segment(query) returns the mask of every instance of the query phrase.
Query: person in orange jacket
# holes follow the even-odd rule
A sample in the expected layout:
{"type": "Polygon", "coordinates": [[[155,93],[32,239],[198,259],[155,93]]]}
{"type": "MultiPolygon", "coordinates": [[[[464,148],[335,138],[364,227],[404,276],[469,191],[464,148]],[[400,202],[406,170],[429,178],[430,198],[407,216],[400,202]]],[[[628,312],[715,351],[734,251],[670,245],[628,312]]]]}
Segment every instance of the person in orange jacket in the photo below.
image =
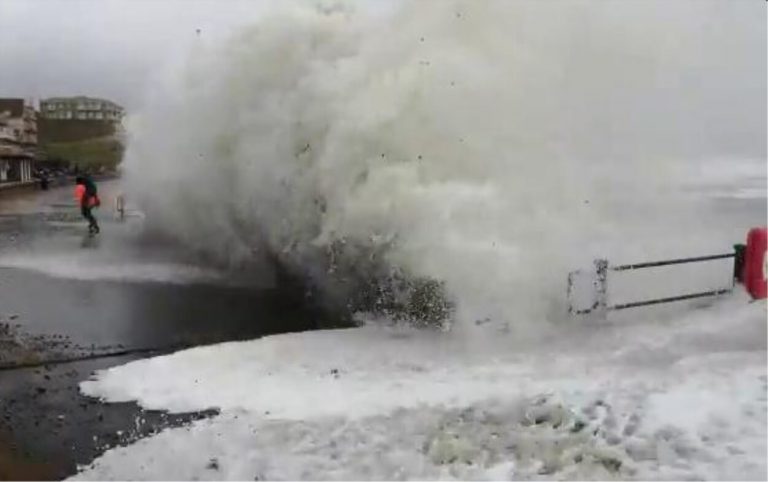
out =
{"type": "Polygon", "coordinates": [[[100,205],[100,201],[98,197],[96,185],[90,178],[83,176],[76,176],[75,198],[80,206],[82,215],[89,223],[89,234],[98,234],[100,230],[98,223],[91,210],[100,205]]]}

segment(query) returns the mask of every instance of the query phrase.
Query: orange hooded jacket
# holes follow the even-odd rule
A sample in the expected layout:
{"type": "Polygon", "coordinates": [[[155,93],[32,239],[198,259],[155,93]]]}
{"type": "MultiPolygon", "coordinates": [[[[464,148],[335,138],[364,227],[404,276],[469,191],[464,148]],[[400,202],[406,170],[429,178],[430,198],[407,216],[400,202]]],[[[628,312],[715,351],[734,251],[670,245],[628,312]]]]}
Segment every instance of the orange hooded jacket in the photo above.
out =
{"type": "MultiPolygon", "coordinates": [[[[81,207],[83,204],[83,199],[86,193],[86,187],[82,184],[78,184],[75,188],[75,196],[74,194],[75,199],[81,207]]],[[[93,196],[88,199],[88,203],[89,207],[95,207],[100,205],[100,200],[99,202],[98,196],[93,196]]]]}

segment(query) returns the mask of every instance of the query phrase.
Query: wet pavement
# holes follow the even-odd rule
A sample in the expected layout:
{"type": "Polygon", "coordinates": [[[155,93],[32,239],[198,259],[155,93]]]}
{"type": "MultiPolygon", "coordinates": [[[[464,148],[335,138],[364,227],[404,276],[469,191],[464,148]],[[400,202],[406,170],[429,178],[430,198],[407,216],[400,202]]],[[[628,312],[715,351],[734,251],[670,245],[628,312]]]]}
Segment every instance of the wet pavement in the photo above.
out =
{"type": "MultiPolygon", "coordinates": [[[[59,479],[75,473],[78,465],[87,464],[109,447],[126,443],[169,426],[177,426],[212,413],[177,415],[143,411],[133,403],[104,404],[79,394],[78,385],[95,371],[145,356],[172,351],[181,347],[333,326],[340,323],[309,306],[302,290],[276,281],[272,273],[246,271],[238,273],[223,272],[201,263],[199,257],[176,246],[144,237],[141,215],[128,205],[128,218],[119,222],[111,207],[120,183],[100,183],[103,203],[97,214],[102,225],[102,234],[92,239],[72,202],[71,188],[9,193],[0,191],[0,479],[59,479]]],[[[765,196],[753,198],[733,197],[715,200],[707,215],[738,242],[749,227],[766,220],[765,196]]]]}
{"type": "Polygon", "coordinates": [[[214,413],[197,413],[171,416],[161,412],[144,411],[132,403],[105,404],[79,394],[77,384],[94,371],[133,360],[137,356],[129,356],[63,364],[44,365],[40,367],[1,372],[0,377],[0,428],[0,480],[43,480],[60,479],[74,473],[78,465],[87,464],[110,447],[127,444],[141,437],[152,434],[169,426],[177,426],[214,413]]]}
{"type": "Polygon", "coordinates": [[[102,225],[102,235],[91,238],[70,199],[70,188],[40,192],[0,193],[0,479],[59,479],[74,473],[78,465],[87,464],[109,447],[126,443],[169,426],[182,424],[211,413],[176,415],[144,411],[132,403],[104,404],[79,394],[78,383],[90,377],[94,371],[153,354],[169,352],[182,347],[254,338],[268,334],[306,330],[330,323],[306,303],[301,290],[276,285],[272,276],[261,273],[226,273],[195,263],[195,255],[166,244],[148,242],[142,236],[140,214],[130,210],[127,219],[119,222],[111,209],[111,201],[119,189],[119,182],[107,182],[100,185],[103,204],[97,215],[102,225]]]}

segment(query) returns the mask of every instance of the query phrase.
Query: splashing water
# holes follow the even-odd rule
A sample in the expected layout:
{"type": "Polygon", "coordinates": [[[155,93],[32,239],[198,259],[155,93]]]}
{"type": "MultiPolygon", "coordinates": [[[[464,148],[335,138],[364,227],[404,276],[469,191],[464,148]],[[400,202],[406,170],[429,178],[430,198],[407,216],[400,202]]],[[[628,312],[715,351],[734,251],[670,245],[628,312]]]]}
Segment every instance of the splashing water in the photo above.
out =
{"type": "Polygon", "coordinates": [[[383,307],[381,292],[448,312],[459,322],[486,319],[531,329],[557,310],[566,271],[605,253],[638,257],[675,250],[663,233],[678,232],[675,247],[714,243],[689,216],[702,205],[680,200],[676,190],[684,160],[715,154],[700,132],[698,101],[710,95],[711,64],[704,61],[720,38],[702,26],[718,7],[700,2],[678,2],[660,9],[653,2],[597,2],[422,1],[399,4],[392,12],[374,13],[342,3],[329,8],[300,4],[283,5],[222,45],[201,46],[156,87],[145,110],[131,120],[129,146],[123,167],[132,190],[153,223],[186,243],[235,264],[269,256],[340,300],[368,299],[368,305],[383,307]]]}

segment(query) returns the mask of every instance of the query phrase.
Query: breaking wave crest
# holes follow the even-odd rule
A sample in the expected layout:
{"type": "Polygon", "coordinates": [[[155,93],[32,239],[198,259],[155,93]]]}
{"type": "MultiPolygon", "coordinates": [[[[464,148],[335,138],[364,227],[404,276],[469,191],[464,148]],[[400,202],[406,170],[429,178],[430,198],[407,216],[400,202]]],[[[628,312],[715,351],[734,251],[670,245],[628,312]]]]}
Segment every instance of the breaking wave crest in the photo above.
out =
{"type": "Polygon", "coordinates": [[[680,28],[674,18],[711,14],[710,7],[680,2],[663,11],[636,3],[418,1],[403,3],[387,12],[346,4],[286,4],[221,45],[200,45],[157,86],[143,111],[129,121],[129,146],[123,166],[133,196],[147,213],[147,221],[191,246],[236,264],[273,259],[323,292],[355,310],[405,313],[405,317],[466,321],[489,320],[521,327],[540,322],[559,310],[565,272],[600,255],[642,256],[675,248],[658,236],[673,227],[688,234],[677,237],[678,246],[704,243],[689,215],[701,206],[683,203],[671,210],[681,159],[695,157],[703,142],[692,106],[705,90],[709,64],[701,61],[718,39],[703,38],[703,27],[680,28]]]}

